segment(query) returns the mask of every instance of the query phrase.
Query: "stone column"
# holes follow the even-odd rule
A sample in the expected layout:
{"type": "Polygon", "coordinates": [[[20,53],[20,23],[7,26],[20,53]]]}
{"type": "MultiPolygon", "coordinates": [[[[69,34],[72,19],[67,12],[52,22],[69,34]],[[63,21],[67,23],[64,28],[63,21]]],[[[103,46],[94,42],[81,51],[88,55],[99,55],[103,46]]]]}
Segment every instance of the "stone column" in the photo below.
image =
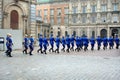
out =
{"type": "Polygon", "coordinates": [[[87,31],[87,37],[90,38],[90,30],[88,26],[87,31]]]}
{"type": "Polygon", "coordinates": [[[97,0],[97,12],[100,12],[101,8],[101,4],[100,1],[102,0],[97,0]]]}
{"type": "Polygon", "coordinates": [[[108,0],[107,5],[108,11],[111,11],[112,9],[112,4],[111,0],[108,0]]]}
{"type": "Polygon", "coordinates": [[[100,23],[101,21],[101,14],[99,13],[97,13],[97,23],[100,23]]]}
{"type": "Polygon", "coordinates": [[[80,36],[80,28],[77,29],[78,35],[76,36],[80,36]]]}
{"type": "Polygon", "coordinates": [[[90,23],[90,18],[91,18],[89,13],[88,15],[87,13],[87,23],[90,23]]]}
{"type": "Polygon", "coordinates": [[[96,35],[99,36],[100,36],[100,28],[101,27],[97,26],[96,25],[97,29],[96,32],[97,30],[96,35]]]}
{"type": "Polygon", "coordinates": [[[87,13],[90,13],[91,12],[91,8],[90,1],[88,1],[87,4],[87,13]]]}
{"type": "Polygon", "coordinates": [[[111,13],[107,13],[107,21],[108,23],[113,21],[110,20],[112,20],[111,16],[113,15],[111,13]]]}
{"type": "Polygon", "coordinates": [[[81,13],[81,2],[79,0],[78,7],[78,13],[81,13]]]}
{"type": "Polygon", "coordinates": [[[107,37],[111,36],[110,35],[110,29],[108,24],[107,29],[107,37]]]}

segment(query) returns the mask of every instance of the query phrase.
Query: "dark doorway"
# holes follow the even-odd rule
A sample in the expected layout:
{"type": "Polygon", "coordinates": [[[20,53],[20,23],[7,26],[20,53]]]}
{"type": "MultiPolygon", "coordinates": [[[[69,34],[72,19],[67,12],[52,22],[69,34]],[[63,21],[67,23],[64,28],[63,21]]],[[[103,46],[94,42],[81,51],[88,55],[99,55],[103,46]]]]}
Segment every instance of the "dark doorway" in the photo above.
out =
{"type": "Polygon", "coordinates": [[[92,37],[95,38],[95,31],[92,31],[92,37]]]}
{"type": "Polygon", "coordinates": [[[76,31],[73,31],[73,35],[75,38],[76,34],[76,31]]]}
{"type": "Polygon", "coordinates": [[[113,29],[112,32],[112,34],[111,34],[114,39],[114,37],[116,36],[114,35],[119,33],[118,29],[113,29]]]}
{"type": "Polygon", "coordinates": [[[65,30],[65,36],[69,35],[68,34],[67,30],[66,32],[65,30]]]}
{"type": "Polygon", "coordinates": [[[19,16],[17,11],[15,10],[14,9],[11,13],[11,15],[10,22],[11,20],[10,24],[10,28],[13,29],[18,29],[18,21],[19,23],[18,19],[19,21],[19,16]]]}
{"type": "Polygon", "coordinates": [[[58,31],[58,35],[56,35],[60,37],[60,33],[61,35],[60,31],[58,31]]]}
{"type": "Polygon", "coordinates": [[[107,37],[107,30],[106,29],[102,29],[100,33],[101,34],[101,38],[107,37]]]}

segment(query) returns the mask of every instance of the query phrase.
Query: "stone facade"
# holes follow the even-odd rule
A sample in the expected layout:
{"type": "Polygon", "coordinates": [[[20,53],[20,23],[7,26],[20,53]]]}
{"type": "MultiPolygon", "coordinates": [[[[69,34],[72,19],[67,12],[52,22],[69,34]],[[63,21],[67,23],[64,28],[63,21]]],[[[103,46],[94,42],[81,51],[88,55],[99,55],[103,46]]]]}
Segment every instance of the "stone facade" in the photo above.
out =
{"type": "Polygon", "coordinates": [[[36,26],[36,22],[32,23],[34,22],[31,22],[30,17],[30,6],[31,4],[35,4],[35,2],[31,1],[30,3],[30,0],[2,0],[2,13],[3,11],[2,15],[3,13],[2,18],[3,22],[2,23],[2,27],[0,28],[5,29],[19,29],[23,30],[23,35],[26,34],[30,35],[31,34],[35,37],[36,37],[36,33],[35,35],[36,29],[35,31],[36,26]]]}
{"type": "MultiPolygon", "coordinates": [[[[113,37],[116,33],[120,38],[120,0],[68,0],[66,3],[65,1],[59,2],[55,2],[39,5],[38,7],[41,7],[36,10],[37,11],[42,9],[43,10],[47,9],[43,7],[40,6],[44,5],[44,6],[49,5],[48,11],[50,12],[47,14],[51,16],[47,16],[48,18],[48,23],[49,21],[51,24],[51,30],[54,34],[54,36],[58,35],[59,30],[60,32],[60,36],[65,36],[68,32],[68,34],[72,35],[72,34],[76,36],[83,36],[87,35],[88,37],[95,36],[93,37],[99,36],[103,37],[106,36],[108,37],[112,35],[113,37]],[[56,12],[57,13],[59,12],[55,9],[56,8],[60,8],[61,10],[61,14],[56,16],[56,12]],[[53,7],[54,11],[54,15],[50,15],[51,14],[50,11],[52,8],[52,6],[56,7],[54,8],[53,7]],[[51,17],[55,18],[54,19],[54,23],[51,23],[52,21],[51,22],[51,17]],[[56,23],[59,21],[58,17],[60,17],[61,22],[60,24],[56,23]],[[63,23],[66,21],[70,24],[63,23]],[[68,8],[68,10],[64,10],[67,8],[68,8]],[[64,19],[68,18],[68,20],[66,20],[64,19]],[[62,7],[58,7],[61,6],[62,4],[62,7]],[[55,5],[57,5],[57,6],[53,6],[55,5]],[[65,12],[68,11],[68,13],[65,12]],[[64,6],[65,5],[67,6],[64,6]]],[[[45,15],[40,16],[43,18],[44,16],[45,15]]]]}

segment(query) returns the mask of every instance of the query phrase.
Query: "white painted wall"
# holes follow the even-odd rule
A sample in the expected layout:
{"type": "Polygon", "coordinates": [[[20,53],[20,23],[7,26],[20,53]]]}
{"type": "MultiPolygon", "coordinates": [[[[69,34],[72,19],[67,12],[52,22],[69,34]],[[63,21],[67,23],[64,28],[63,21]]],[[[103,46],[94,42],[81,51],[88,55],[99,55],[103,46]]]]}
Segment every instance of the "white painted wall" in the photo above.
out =
{"type": "Polygon", "coordinates": [[[2,49],[6,50],[6,44],[5,46],[6,42],[6,37],[7,33],[8,33],[12,34],[12,38],[14,46],[13,44],[13,50],[18,49],[22,49],[22,45],[23,37],[22,32],[23,34],[22,30],[16,30],[4,29],[0,29],[0,37],[4,37],[5,40],[4,47],[5,45],[4,49],[2,44],[0,44],[0,50],[4,50],[2,49]]]}

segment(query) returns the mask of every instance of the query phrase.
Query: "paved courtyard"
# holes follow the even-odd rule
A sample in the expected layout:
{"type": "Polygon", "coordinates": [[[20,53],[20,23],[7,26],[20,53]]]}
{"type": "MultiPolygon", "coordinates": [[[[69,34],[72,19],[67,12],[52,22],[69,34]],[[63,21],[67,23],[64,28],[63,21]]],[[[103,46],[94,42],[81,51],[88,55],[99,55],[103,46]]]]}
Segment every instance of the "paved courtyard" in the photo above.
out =
{"type": "Polygon", "coordinates": [[[14,56],[11,58],[9,58],[5,56],[4,52],[0,52],[0,80],[120,80],[120,49],[116,50],[117,49],[109,50],[109,49],[105,51],[104,50],[96,51],[98,50],[92,51],[89,50],[85,52],[84,51],[67,53],[61,52],[60,54],[54,53],[48,53],[47,55],[43,54],[37,54],[36,51],[37,48],[35,48],[34,55],[32,56],[27,55],[23,54],[20,50],[14,51],[13,51],[12,55],[14,56]]]}

